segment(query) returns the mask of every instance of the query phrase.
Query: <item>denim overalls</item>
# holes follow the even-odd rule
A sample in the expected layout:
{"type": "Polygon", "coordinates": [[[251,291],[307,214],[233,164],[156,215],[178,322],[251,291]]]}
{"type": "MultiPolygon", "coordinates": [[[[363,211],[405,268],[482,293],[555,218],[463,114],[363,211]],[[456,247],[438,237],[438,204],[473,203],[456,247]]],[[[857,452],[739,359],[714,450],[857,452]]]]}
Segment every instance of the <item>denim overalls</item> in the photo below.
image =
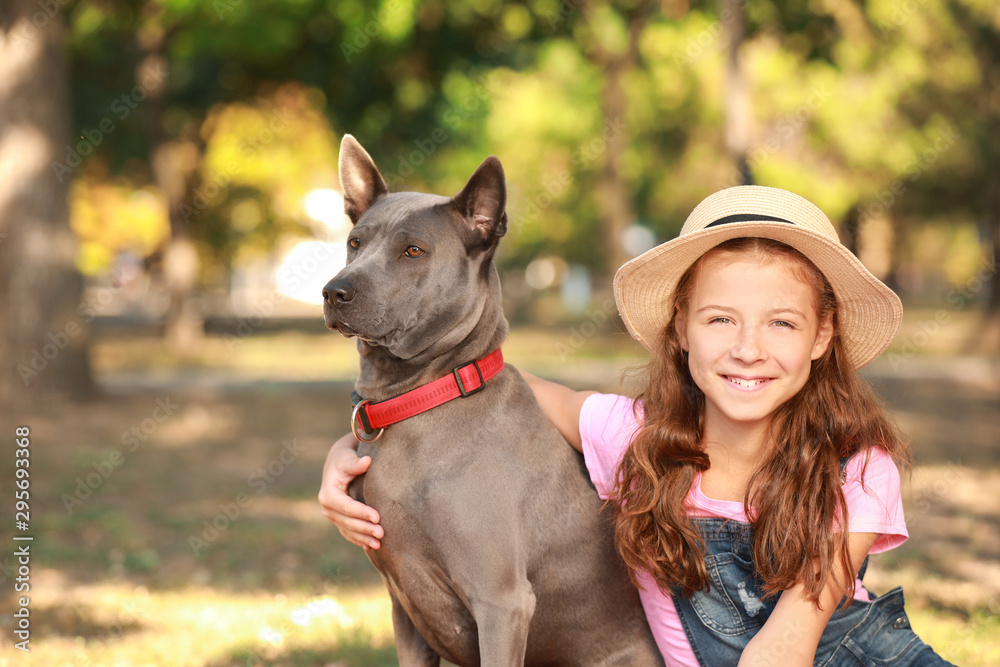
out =
{"type": "MultiPolygon", "coordinates": [[[[752,527],[748,524],[716,518],[693,520],[705,541],[706,551],[705,562],[710,584],[709,590],[697,591],[689,599],[676,592],[672,596],[686,634],[701,667],[735,667],[744,648],[768,618],[775,606],[778,596],[765,600],[763,590],[752,563],[752,527]]],[[[814,660],[814,667],[905,666],[934,667],[951,665],[941,658],[912,631],[905,612],[902,588],[897,588],[871,601],[854,600],[848,609],[835,611],[822,635],[814,660]]],[[[786,639],[790,643],[797,641],[793,627],[786,639]]],[[[858,577],[863,577],[867,558],[858,577]]]]}
{"type": "MultiPolygon", "coordinates": [[[[774,610],[778,596],[765,600],[762,583],[753,566],[753,529],[749,524],[723,519],[694,519],[694,523],[705,542],[705,568],[708,573],[709,587],[708,591],[696,591],[689,599],[677,592],[671,595],[688,639],[701,667],[736,667],[743,650],[774,610]]],[[[910,620],[903,609],[903,588],[895,588],[882,596],[869,601],[854,600],[849,608],[835,611],[823,631],[812,667],[955,667],[942,658],[910,629],[910,620]]],[[[840,462],[840,481],[844,482],[850,457],[841,457],[840,462]]],[[[783,640],[792,645],[797,640],[795,628],[790,628],[783,640]]],[[[869,562],[866,557],[857,578],[863,579],[869,562]]]]}

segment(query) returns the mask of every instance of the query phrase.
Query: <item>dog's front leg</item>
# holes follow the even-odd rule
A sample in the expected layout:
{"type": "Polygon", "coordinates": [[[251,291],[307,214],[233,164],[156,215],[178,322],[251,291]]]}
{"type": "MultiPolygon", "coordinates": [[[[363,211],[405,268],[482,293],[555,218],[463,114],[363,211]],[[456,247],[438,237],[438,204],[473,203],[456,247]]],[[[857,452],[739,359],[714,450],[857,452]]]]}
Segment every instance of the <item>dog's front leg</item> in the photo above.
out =
{"type": "Polygon", "coordinates": [[[400,667],[440,667],[440,657],[433,651],[419,632],[394,594],[390,593],[392,604],[392,614],[394,635],[400,667]]]}
{"type": "Polygon", "coordinates": [[[473,611],[478,627],[481,663],[482,667],[508,667],[524,665],[529,626],[534,613],[536,598],[527,580],[518,583],[514,589],[491,598],[482,599],[473,602],[473,611]]]}

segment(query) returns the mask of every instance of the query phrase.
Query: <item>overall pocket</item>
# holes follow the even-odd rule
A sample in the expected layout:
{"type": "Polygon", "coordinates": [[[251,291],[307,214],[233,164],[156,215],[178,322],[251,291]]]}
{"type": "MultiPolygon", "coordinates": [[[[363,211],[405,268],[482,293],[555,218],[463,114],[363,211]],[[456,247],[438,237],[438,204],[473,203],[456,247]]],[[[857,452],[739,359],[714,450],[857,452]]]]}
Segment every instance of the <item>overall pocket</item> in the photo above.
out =
{"type": "Polygon", "coordinates": [[[705,563],[710,585],[709,589],[695,592],[690,599],[691,606],[701,623],[710,630],[724,636],[732,636],[755,632],[761,628],[774,609],[777,597],[765,600],[761,583],[754,574],[752,563],[731,552],[706,555],[705,563]]]}
{"type": "MultiPolygon", "coordinates": [[[[923,658],[939,658],[930,651],[923,655],[927,647],[912,630],[905,612],[902,588],[897,588],[871,602],[855,600],[849,609],[835,612],[827,626],[820,643],[814,664],[823,667],[841,667],[863,665],[872,667],[923,664],[923,658]]],[[[937,662],[932,661],[925,664],[948,664],[943,661],[937,662]]]]}

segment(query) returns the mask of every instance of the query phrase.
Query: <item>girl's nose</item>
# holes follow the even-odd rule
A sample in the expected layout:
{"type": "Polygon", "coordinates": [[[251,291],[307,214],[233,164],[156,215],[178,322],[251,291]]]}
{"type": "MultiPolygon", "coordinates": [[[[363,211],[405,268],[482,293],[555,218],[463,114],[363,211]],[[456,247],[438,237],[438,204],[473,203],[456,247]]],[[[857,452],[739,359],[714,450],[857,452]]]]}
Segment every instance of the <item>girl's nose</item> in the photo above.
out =
{"type": "Polygon", "coordinates": [[[739,331],[734,342],[731,353],[734,358],[748,364],[759,361],[765,357],[765,351],[761,342],[759,333],[756,327],[750,326],[742,326],[739,331]]]}

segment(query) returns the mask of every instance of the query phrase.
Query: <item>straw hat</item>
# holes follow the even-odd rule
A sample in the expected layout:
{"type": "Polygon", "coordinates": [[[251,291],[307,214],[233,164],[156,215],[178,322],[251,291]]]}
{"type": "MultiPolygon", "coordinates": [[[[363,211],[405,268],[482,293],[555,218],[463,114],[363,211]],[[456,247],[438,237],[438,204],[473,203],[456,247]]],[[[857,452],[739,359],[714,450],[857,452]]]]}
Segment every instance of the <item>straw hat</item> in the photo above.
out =
{"type": "Polygon", "coordinates": [[[802,197],[780,189],[758,186],[736,186],[714,193],[700,203],[688,217],[678,237],[631,260],[620,268],[614,279],[614,292],[619,311],[631,335],[650,350],[671,318],[674,291],[681,276],[704,253],[724,241],[739,237],[764,237],[787,244],[809,258],[830,282],[836,296],[840,333],[849,357],[855,368],[860,368],[880,355],[890,344],[900,324],[903,309],[897,295],[871,274],[849,250],[841,244],[832,223],[820,209],[802,197]]]}

